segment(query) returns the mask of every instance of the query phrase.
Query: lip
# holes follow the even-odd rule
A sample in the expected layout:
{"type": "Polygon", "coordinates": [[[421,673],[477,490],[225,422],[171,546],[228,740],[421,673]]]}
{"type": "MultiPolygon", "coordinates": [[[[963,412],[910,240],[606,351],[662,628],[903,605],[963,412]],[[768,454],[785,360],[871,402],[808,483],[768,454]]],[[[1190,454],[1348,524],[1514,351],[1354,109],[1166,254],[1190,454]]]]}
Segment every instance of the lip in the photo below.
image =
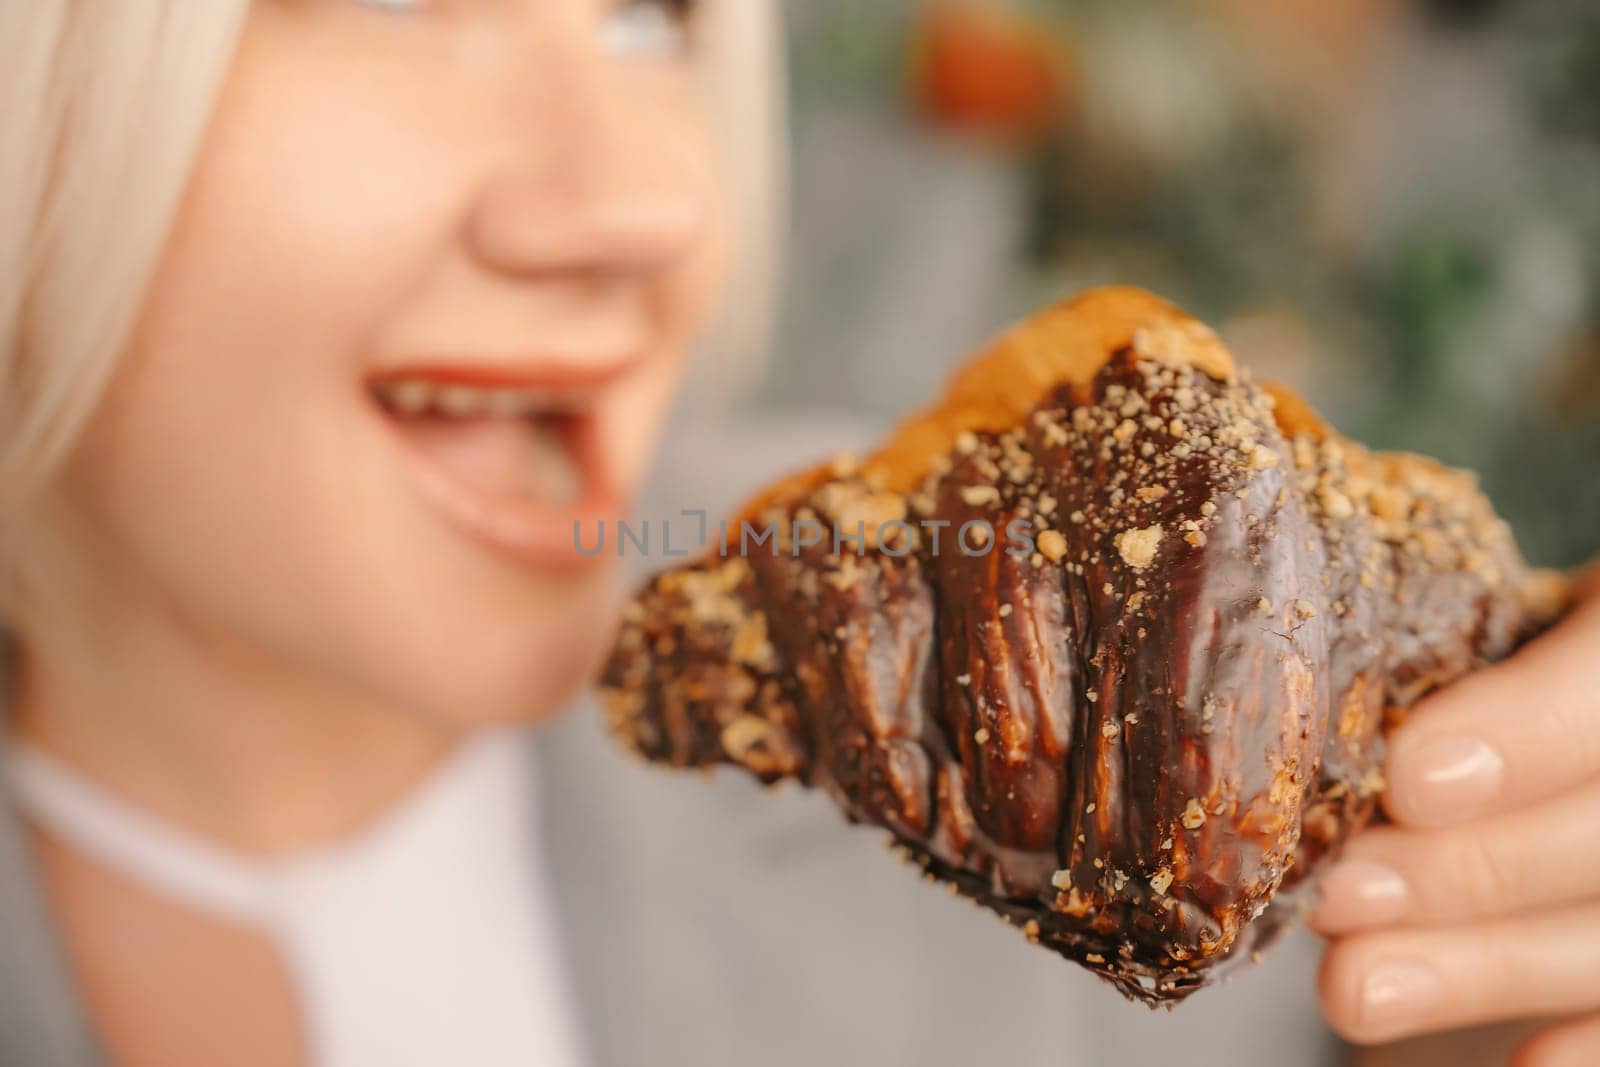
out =
{"type": "Polygon", "coordinates": [[[604,560],[601,554],[586,556],[578,551],[580,531],[592,537],[597,523],[620,513],[619,495],[607,470],[601,412],[595,400],[596,375],[585,368],[547,364],[532,368],[480,365],[452,365],[387,369],[372,376],[371,383],[397,377],[424,377],[439,385],[468,384],[480,387],[527,388],[582,391],[587,399],[583,406],[560,415],[563,434],[584,486],[578,499],[569,505],[553,505],[525,496],[508,497],[462,483],[410,440],[400,425],[401,420],[384,409],[368,387],[365,400],[396,447],[398,459],[419,496],[449,523],[475,541],[523,565],[551,571],[577,571],[591,568],[604,560]]]}
{"type": "Polygon", "coordinates": [[[422,378],[441,386],[464,385],[473,387],[585,392],[598,391],[631,373],[645,361],[640,355],[627,355],[573,359],[562,357],[467,361],[443,359],[378,367],[368,375],[368,385],[401,378],[422,378]]]}

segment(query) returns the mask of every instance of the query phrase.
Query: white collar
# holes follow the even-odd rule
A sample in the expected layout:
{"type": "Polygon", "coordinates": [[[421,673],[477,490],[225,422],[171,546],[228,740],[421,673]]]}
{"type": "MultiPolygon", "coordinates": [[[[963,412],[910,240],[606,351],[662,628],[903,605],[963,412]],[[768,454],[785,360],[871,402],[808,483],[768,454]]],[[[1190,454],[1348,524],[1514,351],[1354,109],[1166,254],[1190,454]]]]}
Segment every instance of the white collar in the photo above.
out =
{"type": "Polygon", "coordinates": [[[466,741],[441,769],[373,827],[345,841],[282,860],[265,861],[239,855],[150,816],[36,748],[8,746],[5,780],[20,809],[82,854],[187,904],[267,934],[279,945],[300,994],[316,1063],[336,1067],[393,1067],[444,1062],[574,1064],[580,1061],[577,1029],[540,862],[531,761],[522,734],[498,731],[466,741]]]}

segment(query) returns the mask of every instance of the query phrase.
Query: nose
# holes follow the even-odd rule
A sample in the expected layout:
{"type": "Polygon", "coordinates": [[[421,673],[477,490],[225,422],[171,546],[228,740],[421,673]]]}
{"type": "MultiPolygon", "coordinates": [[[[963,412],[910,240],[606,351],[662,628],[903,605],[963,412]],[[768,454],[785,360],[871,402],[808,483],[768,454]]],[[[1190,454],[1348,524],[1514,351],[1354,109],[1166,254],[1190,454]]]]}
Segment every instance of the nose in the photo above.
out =
{"type": "Polygon", "coordinates": [[[568,192],[554,192],[537,175],[503,176],[481,194],[469,225],[468,242],[476,258],[495,272],[533,278],[568,274],[647,276],[667,270],[684,257],[701,228],[703,208],[690,197],[668,188],[652,188],[649,182],[594,182],[568,192]]]}
{"type": "Polygon", "coordinates": [[[647,104],[610,85],[601,59],[564,63],[561,91],[552,93],[550,81],[515,113],[521,115],[520,127],[507,133],[512,149],[481,185],[467,221],[466,241],[475,259],[494,272],[531,278],[578,274],[599,277],[647,276],[668,270],[690,253],[703,230],[708,207],[705,190],[694,181],[683,144],[675,144],[670,118],[649,112],[647,104]]]}

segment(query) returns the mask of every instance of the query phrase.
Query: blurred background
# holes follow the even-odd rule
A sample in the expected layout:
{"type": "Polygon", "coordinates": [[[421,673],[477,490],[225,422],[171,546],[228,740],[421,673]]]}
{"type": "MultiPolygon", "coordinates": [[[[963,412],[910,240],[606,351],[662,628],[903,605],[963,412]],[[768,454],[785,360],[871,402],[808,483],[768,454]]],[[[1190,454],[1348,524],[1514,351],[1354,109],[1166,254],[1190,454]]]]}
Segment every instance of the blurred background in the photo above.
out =
{"type": "Polygon", "coordinates": [[[1572,565],[1600,550],[1600,2],[1592,0],[805,0],[787,5],[793,134],[791,232],[776,351],[761,399],[767,411],[837,412],[874,427],[931,396],[950,367],[1009,320],[1048,300],[1102,281],[1147,285],[1216,326],[1257,374],[1295,384],[1348,434],[1377,446],[1416,449],[1474,469],[1536,563],[1572,565]]]}
{"type": "MultiPolygon", "coordinates": [[[[867,445],[906,409],[929,401],[953,366],[1017,316],[1089,285],[1117,282],[1151,287],[1215,326],[1256,374],[1292,383],[1345,432],[1376,447],[1415,449],[1473,469],[1535,563],[1569,567],[1600,554],[1600,0],[793,0],[785,5],[791,117],[788,223],[775,338],[756,406],[685,403],[643,515],[673,515],[685,505],[723,514],[764,480],[842,449],[867,445]]],[[[700,780],[621,775],[604,811],[584,813],[585,822],[632,827],[651,811],[624,851],[653,871],[681,924],[631,931],[640,981],[660,989],[706,943],[752,990],[784,982],[785,1026],[826,1027],[833,1001],[872,989],[883,1048],[853,1045],[853,1063],[901,1055],[917,1039],[916,1063],[1023,1063],[1188,1064],[1379,1067],[1508,1062],[1519,1028],[1488,1028],[1361,1051],[1340,1048],[1321,1020],[1313,981],[1320,945],[1304,930],[1191,1009],[1154,1015],[1113,995],[1087,974],[996,930],[994,919],[882,862],[878,834],[844,833],[828,804],[793,791],[766,798],[739,776],[700,780]],[[750,930],[728,937],[712,885],[747,898],[820,902],[791,920],[787,945],[766,949],[750,930]],[[942,997],[932,1006],[888,979],[907,945],[942,997]],[[821,917],[850,912],[882,932],[882,961],[821,917]],[[852,959],[849,981],[808,985],[794,959],[852,959]],[[713,854],[658,826],[715,827],[728,850],[713,854]],[[962,1025],[930,1027],[928,1012],[962,1025]]],[[[641,1033],[672,1033],[690,1014],[668,999],[641,1033]]],[[[592,718],[574,717],[565,729],[597,749],[606,744],[592,718]]],[[[742,1062],[743,1051],[707,1045],[703,1062],[742,1062]]],[[[752,1062],[791,1062],[767,1047],[752,1062]]],[[[638,558],[641,573],[674,561],[638,558]]]]}

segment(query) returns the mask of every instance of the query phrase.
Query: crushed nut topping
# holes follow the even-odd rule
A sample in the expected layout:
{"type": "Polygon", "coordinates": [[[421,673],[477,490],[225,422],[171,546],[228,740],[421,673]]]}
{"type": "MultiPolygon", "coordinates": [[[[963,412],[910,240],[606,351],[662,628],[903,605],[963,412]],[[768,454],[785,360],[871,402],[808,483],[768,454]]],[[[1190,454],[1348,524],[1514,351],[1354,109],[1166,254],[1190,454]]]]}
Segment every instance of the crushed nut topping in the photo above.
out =
{"type": "Polygon", "coordinates": [[[1153,563],[1163,535],[1163,528],[1159,523],[1145,528],[1127,530],[1117,535],[1115,541],[1118,552],[1127,564],[1136,569],[1146,568],[1153,563]]]}

